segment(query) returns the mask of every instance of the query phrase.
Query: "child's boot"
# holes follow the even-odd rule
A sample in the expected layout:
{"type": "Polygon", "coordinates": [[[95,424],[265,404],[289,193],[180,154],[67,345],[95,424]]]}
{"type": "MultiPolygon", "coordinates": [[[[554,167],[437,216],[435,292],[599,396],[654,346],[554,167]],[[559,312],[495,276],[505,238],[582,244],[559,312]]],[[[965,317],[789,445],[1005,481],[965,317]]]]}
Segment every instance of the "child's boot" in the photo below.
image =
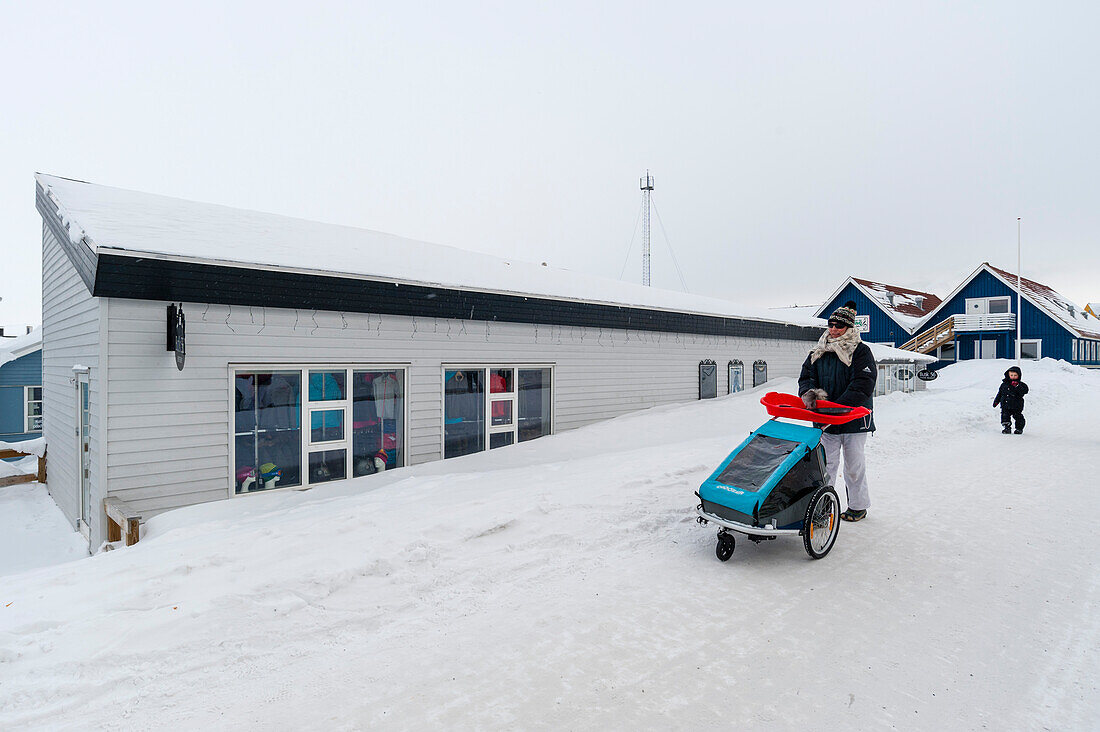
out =
{"type": "Polygon", "coordinates": [[[1003,423],[1002,435],[1003,434],[1010,434],[1011,432],[1011,423],[1003,423]]]}

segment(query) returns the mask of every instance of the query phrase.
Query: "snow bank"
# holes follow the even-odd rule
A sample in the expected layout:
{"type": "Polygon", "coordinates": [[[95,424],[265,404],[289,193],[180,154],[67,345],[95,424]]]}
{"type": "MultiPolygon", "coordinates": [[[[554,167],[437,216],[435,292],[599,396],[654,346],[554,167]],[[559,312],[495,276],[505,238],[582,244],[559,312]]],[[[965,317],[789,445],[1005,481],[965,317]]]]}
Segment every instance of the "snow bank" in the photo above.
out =
{"type": "Polygon", "coordinates": [[[714,530],[694,523],[695,489],[728,452],[767,417],[757,401],[763,390],[792,391],[794,380],[777,380],[750,392],[687,405],[659,408],[517,446],[299,492],[259,495],[176,511],[152,519],[147,536],[134,547],[6,578],[0,585],[0,727],[67,728],[231,727],[332,728],[702,728],[1087,728],[1100,718],[1100,566],[1092,533],[1065,521],[1100,513],[1100,494],[1094,489],[1095,415],[1100,409],[1100,374],[1049,361],[1025,364],[1029,424],[1024,436],[1002,435],[991,400],[1008,362],[978,361],[948,366],[926,392],[876,398],[877,434],[867,441],[873,506],[865,522],[843,526],[832,554],[817,563],[806,558],[799,541],[739,542],[725,565],[714,558],[714,530]]]}
{"type": "Polygon", "coordinates": [[[0,441],[0,451],[5,450],[13,450],[25,453],[39,457],[45,455],[47,447],[45,437],[41,437],[27,440],[14,442],[8,442],[0,441]]]}

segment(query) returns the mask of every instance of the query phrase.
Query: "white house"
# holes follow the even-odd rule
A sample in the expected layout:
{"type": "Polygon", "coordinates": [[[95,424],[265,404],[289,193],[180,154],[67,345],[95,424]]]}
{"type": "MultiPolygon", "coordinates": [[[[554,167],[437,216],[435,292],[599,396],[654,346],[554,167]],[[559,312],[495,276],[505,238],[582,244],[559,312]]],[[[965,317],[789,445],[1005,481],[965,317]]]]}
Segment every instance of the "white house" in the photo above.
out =
{"type": "Polygon", "coordinates": [[[180,506],[326,482],[513,444],[651,406],[706,397],[795,373],[820,329],[719,300],[674,293],[362,230],[133,192],[39,174],[35,193],[43,224],[43,407],[51,492],[62,509],[98,546],[105,534],[103,499],[119,499],[144,517],[180,506]]]}

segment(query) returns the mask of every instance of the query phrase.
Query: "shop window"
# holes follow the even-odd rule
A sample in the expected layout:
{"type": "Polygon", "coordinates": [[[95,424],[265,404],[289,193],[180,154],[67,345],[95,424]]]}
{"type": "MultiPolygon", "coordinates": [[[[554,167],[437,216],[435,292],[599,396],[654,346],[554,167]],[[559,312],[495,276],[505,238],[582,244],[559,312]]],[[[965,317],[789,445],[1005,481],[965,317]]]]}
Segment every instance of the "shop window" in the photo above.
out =
{"type": "Polygon", "coordinates": [[[310,414],[311,420],[311,429],[310,440],[311,444],[344,440],[344,409],[333,409],[331,410],[312,410],[310,414]]]}
{"type": "Polygon", "coordinates": [[[485,406],[484,369],[468,369],[466,370],[446,370],[444,376],[444,458],[451,458],[482,451],[485,447],[485,406]]]}
{"type": "Polygon", "coordinates": [[[28,386],[24,387],[25,405],[24,416],[25,414],[25,432],[29,433],[42,431],[42,386],[28,386]]]}
{"type": "Polygon", "coordinates": [[[326,450],[310,452],[309,459],[310,483],[314,484],[343,479],[346,477],[346,462],[347,452],[344,448],[335,450],[326,450]]]}
{"type": "Polygon", "coordinates": [[[728,364],[728,393],[736,393],[744,390],[744,364],[739,360],[731,360],[728,364]]]}
{"type": "Polygon", "coordinates": [[[715,398],[717,395],[717,368],[716,363],[712,360],[707,359],[700,362],[698,367],[699,387],[699,399],[715,398]]]}
{"type": "Polygon", "coordinates": [[[763,360],[756,360],[753,365],[753,388],[763,384],[768,380],[767,363],[763,360]]]}
{"type": "Polygon", "coordinates": [[[400,371],[386,370],[379,371],[365,370],[354,370],[352,380],[352,430],[353,476],[358,477],[404,465],[404,389],[400,371]]]}
{"type": "Polygon", "coordinates": [[[337,401],[346,399],[346,370],[336,371],[309,371],[309,401],[337,401]]]}
{"type": "Polygon", "coordinates": [[[242,493],[301,485],[302,480],[301,465],[302,448],[301,439],[301,371],[256,371],[235,374],[235,406],[234,463],[235,493],[242,493]]]}
{"type": "Polygon", "coordinates": [[[518,369],[519,392],[517,401],[518,419],[518,440],[522,442],[547,435],[551,433],[551,368],[540,369],[518,369]]]}

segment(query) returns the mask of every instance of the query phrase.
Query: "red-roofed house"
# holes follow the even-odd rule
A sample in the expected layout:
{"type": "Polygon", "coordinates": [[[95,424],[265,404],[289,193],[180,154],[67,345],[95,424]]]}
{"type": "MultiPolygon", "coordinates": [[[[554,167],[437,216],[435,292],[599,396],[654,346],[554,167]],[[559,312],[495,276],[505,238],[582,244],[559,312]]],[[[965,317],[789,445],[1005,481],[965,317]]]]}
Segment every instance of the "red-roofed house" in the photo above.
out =
{"type": "MultiPolygon", "coordinates": [[[[943,360],[964,360],[976,358],[1016,358],[1017,275],[984,262],[971,274],[927,316],[918,335],[901,347],[925,353],[935,353],[943,360]]],[[[1100,321],[1050,287],[1027,278],[1020,278],[1021,311],[1020,330],[1021,357],[1033,359],[1044,357],[1061,359],[1084,366],[1100,368],[1100,321]]]]}
{"type": "Polygon", "coordinates": [[[861,336],[864,341],[895,346],[907,340],[919,327],[926,316],[940,304],[940,299],[933,294],[909,288],[885,284],[850,276],[815,313],[816,317],[826,318],[837,308],[849,301],[855,301],[861,320],[861,336]]]}

